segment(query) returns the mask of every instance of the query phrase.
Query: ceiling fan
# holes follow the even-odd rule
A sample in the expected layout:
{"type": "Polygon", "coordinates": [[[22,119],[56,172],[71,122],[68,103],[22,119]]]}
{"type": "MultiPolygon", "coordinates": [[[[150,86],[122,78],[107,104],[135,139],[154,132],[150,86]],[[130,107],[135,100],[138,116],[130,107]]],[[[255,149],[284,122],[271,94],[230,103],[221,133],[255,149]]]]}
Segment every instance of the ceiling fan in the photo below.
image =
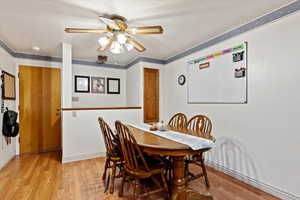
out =
{"type": "Polygon", "coordinates": [[[95,29],[73,28],[66,28],[64,32],[71,33],[81,33],[102,34],[106,34],[105,36],[100,38],[98,42],[100,46],[97,50],[100,51],[105,51],[110,47],[110,52],[117,54],[122,53],[126,48],[128,52],[134,48],[136,51],[142,52],[146,50],[146,49],[143,45],[134,39],[131,35],[140,34],[162,34],[164,29],[160,26],[155,26],[133,27],[128,27],[127,20],[123,17],[116,15],[111,16],[99,16],[99,19],[107,26],[103,29],[95,29]]]}

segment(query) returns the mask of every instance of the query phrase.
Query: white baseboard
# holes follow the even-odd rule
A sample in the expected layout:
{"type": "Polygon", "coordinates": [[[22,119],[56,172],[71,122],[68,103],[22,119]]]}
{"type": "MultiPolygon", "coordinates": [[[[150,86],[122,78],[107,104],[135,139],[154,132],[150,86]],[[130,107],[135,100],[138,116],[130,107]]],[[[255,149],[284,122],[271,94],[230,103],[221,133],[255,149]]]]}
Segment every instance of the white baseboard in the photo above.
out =
{"type": "Polygon", "coordinates": [[[82,154],[67,156],[62,158],[62,163],[66,163],[78,161],[83,160],[91,159],[101,157],[105,157],[106,153],[104,152],[99,152],[95,153],[87,154],[82,154]]]}
{"type": "Polygon", "coordinates": [[[270,194],[281,199],[286,200],[300,200],[300,197],[297,196],[286,192],[280,189],[270,185],[259,181],[235,171],[227,168],[216,163],[211,161],[206,161],[207,166],[211,167],[226,174],[243,182],[261,190],[270,194]]]}
{"type": "Polygon", "coordinates": [[[6,165],[16,157],[16,155],[12,156],[7,160],[2,163],[0,161],[0,169],[4,168],[6,165]]]}

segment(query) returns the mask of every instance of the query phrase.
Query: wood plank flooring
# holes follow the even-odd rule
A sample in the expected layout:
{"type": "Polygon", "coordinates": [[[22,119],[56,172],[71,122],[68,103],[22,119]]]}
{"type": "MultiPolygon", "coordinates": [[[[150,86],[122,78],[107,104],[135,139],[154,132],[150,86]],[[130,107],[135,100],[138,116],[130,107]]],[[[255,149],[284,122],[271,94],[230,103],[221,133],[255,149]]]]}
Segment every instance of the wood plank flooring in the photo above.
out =
{"type": "MultiPolygon", "coordinates": [[[[112,195],[102,193],[104,189],[101,177],[103,171],[104,159],[100,158],[88,160],[65,164],[61,164],[59,160],[61,156],[57,151],[51,153],[46,153],[18,156],[6,165],[0,172],[0,199],[3,200],[88,200],[120,200],[131,199],[132,190],[129,183],[126,184],[124,192],[126,196],[119,198],[117,194],[119,181],[118,178],[116,184],[116,192],[112,195]]],[[[213,195],[214,200],[278,200],[278,199],[257,189],[256,189],[213,169],[209,169],[208,174],[211,185],[209,192],[213,195]]],[[[205,192],[205,187],[202,180],[198,179],[190,183],[190,187],[200,191],[205,192]]],[[[157,200],[161,198],[155,196],[147,199],[152,200],[157,200]]]]}

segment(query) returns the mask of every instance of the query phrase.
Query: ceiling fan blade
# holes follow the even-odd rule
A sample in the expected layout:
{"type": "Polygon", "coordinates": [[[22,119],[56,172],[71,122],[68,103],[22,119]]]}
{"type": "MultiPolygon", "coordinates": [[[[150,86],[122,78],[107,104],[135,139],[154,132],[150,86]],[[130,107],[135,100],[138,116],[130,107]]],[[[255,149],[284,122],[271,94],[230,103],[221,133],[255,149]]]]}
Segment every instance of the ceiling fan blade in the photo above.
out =
{"type": "Polygon", "coordinates": [[[99,16],[99,19],[109,27],[112,29],[116,30],[120,30],[120,28],[118,24],[113,20],[105,17],[103,16],[99,16]]]}
{"type": "Polygon", "coordinates": [[[138,27],[128,28],[126,31],[127,33],[132,34],[162,34],[163,32],[163,28],[160,26],[147,26],[143,27],[138,27]]]}
{"type": "Polygon", "coordinates": [[[65,32],[70,33],[95,33],[97,34],[105,33],[109,32],[105,29],[90,29],[74,28],[67,28],[66,27],[65,32]]]}
{"type": "Polygon", "coordinates": [[[101,46],[96,50],[99,51],[104,51],[110,46],[114,39],[114,37],[112,36],[110,37],[108,37],[108,41],[106,45],[105,46],[101,46]]]}
{"type": "Polygon", "coordinates": [[[137,51],[142,52],[146,50],[145,47],[134,39],[130,37],[127,37],[127,42],[133,45],[133,46],[137,51]]]}

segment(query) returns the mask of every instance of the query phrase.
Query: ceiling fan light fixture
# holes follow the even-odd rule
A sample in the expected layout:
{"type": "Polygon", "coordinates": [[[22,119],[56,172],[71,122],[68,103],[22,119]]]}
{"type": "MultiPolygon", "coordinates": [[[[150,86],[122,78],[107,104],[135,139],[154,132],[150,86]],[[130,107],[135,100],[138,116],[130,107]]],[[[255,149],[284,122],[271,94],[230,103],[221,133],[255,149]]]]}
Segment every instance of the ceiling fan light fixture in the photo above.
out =
{"type": "Polygon", "coordinates": [[[64,32],[71,33],[78,33],[101,34],[105,34],[104,37],[99,38],[98,41],[100,47],[97,48],[97,51],[103,52],[109,49],[113,54],[119,54],[125,51],[130,51],[134,49],[139,52],[143,52],[147,49],[142,44],[130,36],[133,34],[147,35],[152,34],[162,34],[164,29],[160,26],[146,26],[132,27],[128,27],[127,21],[124,17],[116,15],[112,15],[104,14],[106,15],[99,16],[99,19],[107,26],[103,28],[92,29],[88,28],[66,28],[64,32]]]}
{"type": "Polygon", "coordinates": [[[131,31],[132,34],[136,34],[136,28],[132,28],[131,31]]]}
{"type": "Polygon", "coordinates": [[[127,43],[126,42],[125,47],[127,50],[128,51],[130,51],[134,48],[132,44],[131,43],[127,43]]]}
{"type": "Polygon", "coordinates": [[[121,45],[122,43],[122,45],[126,43],[127,39],[127,37],[123,34],[121,33],[117,35],[117,40],[121,45]]]}
{"type": "Polygon", "coordinates": [[[99,45],[102,47],[106,46],[109,42],[109,41],[108,37],[101,37],[98,41],[99,45]]]}
{"type": "Polygon", "coordinates": [[[115,54],[119,54],[123,52],[124,50],[123,46],[117,41],[113,41],[111,45],[110,51],[115,54]]]}

